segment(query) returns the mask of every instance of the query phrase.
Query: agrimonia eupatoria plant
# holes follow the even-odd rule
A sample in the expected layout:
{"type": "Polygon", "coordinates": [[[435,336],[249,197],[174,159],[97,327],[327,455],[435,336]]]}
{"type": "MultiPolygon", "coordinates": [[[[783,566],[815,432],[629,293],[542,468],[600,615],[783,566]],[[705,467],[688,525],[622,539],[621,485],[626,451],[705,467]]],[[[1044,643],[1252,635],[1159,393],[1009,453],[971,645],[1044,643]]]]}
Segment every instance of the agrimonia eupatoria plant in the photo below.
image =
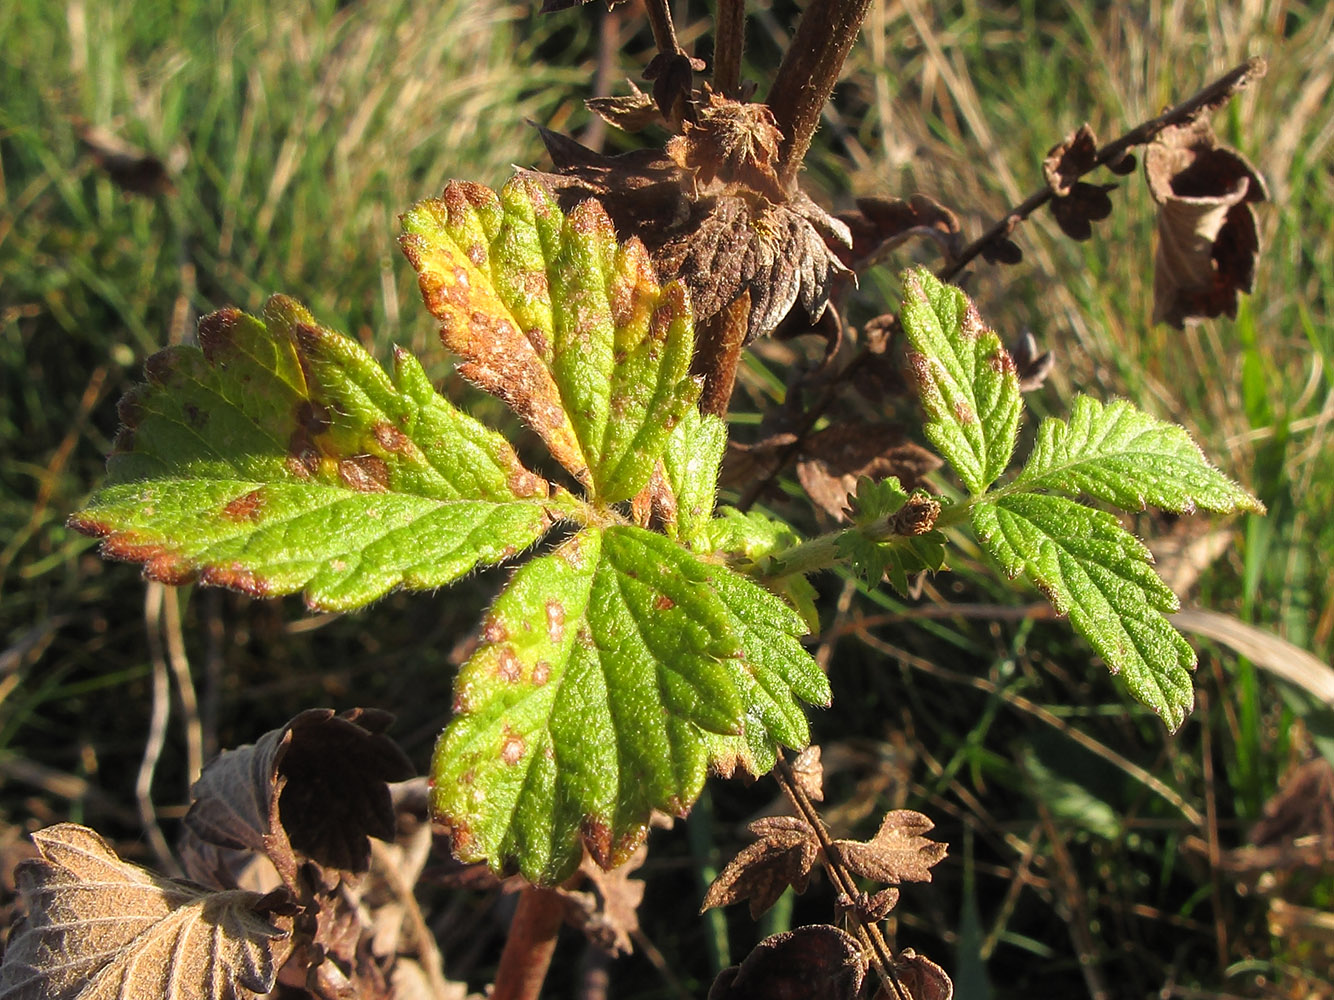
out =
{"type": "MultiPolygon", "coordinates": [[[[815,120],[788,90],[798,69],[817,81],[846,54],[845,25],[826,37],[799,35],[767,106],[736,100],[729,36],[720,30],[718,89],[692,87],[695,63],[676,45],[664,4],[649,3],[661,49],[654,92],[597,108],[616,125],[651,117],[675,133],[657,161],[618,162],[546,133],[557,173],[521,172],[498,192],[460,181],[404,213],[401,244],[462,376],[502,400],[544,444],[550,462],[524,464],[512,443],[438,394],[415,357],[398,349],[387,372],[355,341],[324,326],[295,300],[275,295],[257,317],[226,308],[201,320],[197,346],[172,347],[147,361],[147,382],[124,397],[107,482],[69,523],[163,584],[198,581],[261,596],[301,593],[313,609],[354,610],[397,588],[436,590],[485,565],[514,565],[459,676],[431,767],[430,810],[460,859],[522,874],[534,887],[562,885],[587,862],[612,870],[640,849],[655,812],[685,817],[710,773],[776,773],[798,814],[755,823],[758,840],[722,874],[706,904],[749,899],[757,914],[788,884],[802,888],[817,861],[828,870],[855,935],[830,927],[769,943],[715,988],[721,996],[756,995],[774,953],[797,946],[855,974],[841,988],[851,998],[872,966],[889,996],[943,996],[949,979],[921,957],[891,954],[875,926],[898,900],[898,882],[928,879],[944,848],[925,839],[926,816],[897,810],[868,843],[831,840],[813,807],[820,781],[810,757],[784,758],[809,744],[806,705],[828,706],[835,695],[801,638],[819,626],[809,576],[839,565],[907,593],[916,574],[944,569],[952,537],[969,530],[1003,573],[1035,584],[1141,700],[1175,730],[1191,710],[1194,652],[1165,616],[1178,607],[1143,546],[1110,511],[1261,511],[1261,503],[1208,463],[1186,432],[1121,401],[1077,397],[1067,418],[1041,421],[1029,453],[1011,473],[1023,408],[1019,368],[964,293],[921,267],[904,272],[897,318],[925,419],[922,432],[963,488],[953,499],[891,474],[860,478],[840,529],[809,539],[761,511],[716,504],[728,398],[741,346],[794,313],[818,320],[841,273],[867,266],[907,235],[935,232],[952,275],[979,253],[1008,260],[1012,225],[1049,200],[1071,235],[1085,236],[1106,195],[1077,179],[1100,165],[1124,165],[1126,149],[1181,126],[1176,158],[1217,153],[1196,122],[1247,76],[1101,150],[1085,128],[1052,151],[1046,193],[973,247],[959,247],[957,222],[935,203],[864,203],[856,216],[834,220],[801,193],[795,175],[815,120]],[[868,896],[854,875],[889,886],[868,896]]],[[[327,873],[373,871],[365,837],[394,831],[386,781],[407,777],[376,713],[307,715],[207,769],[188,821],[195,878],[233,895],[216,905],[123,864],[91,831],[58,826],[38,842],[43,857],[26,868],[26,889],[79,880],[90,865],[152,895],[151,920],[212,906],[228,946],[212,954],[211,976],[256,994],[269,990],[286,962],[317,992],[341,989],[314,940],[339,911],[327,873]],[[334,844],[300,820],[300,776],[330,746],[355,754],[366,804],[334,844]],[[280,888],[240,896],[219,853],[247,847],[269,858],[280,888]],[[253,810],[228,813],[229,781],[249,787],[253,810]]],[[[51,925],[39,916],[6,958],[0,995],[22,975],[47,976],[40,956],[51,925]]],[[[1178,276],[1168,319],[1227,309],[1226,293],[1206,302],[1178,276]]],[[[541,916],[545,891],[532,888],[519,906],[541,916]]],[[[522,942],[501,962],[523,966],[522,942]]],[[[497,996],[531,993],[505,980],[497,996]]],[[[1225,292],[1250,286],[1239,272],[1225,292]]]]}

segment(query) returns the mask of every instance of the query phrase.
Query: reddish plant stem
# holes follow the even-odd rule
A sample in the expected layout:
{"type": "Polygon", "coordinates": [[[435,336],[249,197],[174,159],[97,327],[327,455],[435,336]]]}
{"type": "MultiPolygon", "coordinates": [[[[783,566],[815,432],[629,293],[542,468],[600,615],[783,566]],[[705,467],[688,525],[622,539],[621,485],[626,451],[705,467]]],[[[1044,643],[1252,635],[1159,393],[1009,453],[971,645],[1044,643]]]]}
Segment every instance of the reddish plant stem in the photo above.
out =
{"type": "Polygon", "coordinates": [[[553,955],[559,930],[564,920],[564,903],[557,892],[537,886],[528,886],[521,891],[500,961],[491,1000],[537,1000],[553,955]]]}
{"type": "MultiPolygon", "coordinates": [[[[1099,149],[1089,167],[1079,173],[1081,177],[1118,158],[1131,148],[1149,143],[1168,126],[1183,124],[1202,112],[1220,106],[1249,84],[1266,73],[1266,63],[1262,58],[1254,57],[1206,86],[1191,97],[1160,115],[1141,123],[1099,149]]],[[[737,506],[743,511],[747,510],[785,467],[799,454],[807,436],[831,403],[841,394],[841,384],[854,374],[869,354],[866,346],[862,345],[839,374],[828,382],[820,396],[804,414],[794,442],[782,449],[771,472],[752,481],[742,493],[737,506]]],[[[937,273],[937,277],[946,282],[951,281],[993,241],[1010,234],[1018,224],[1053,197],[1051,188],[1044,186],[1013,208],[937,273]]]]}
{"type": "Polygon", "coordinates": [[[674,54],[681,51],[675,33],[668,0],[645,0],[644,6],[649,19],[655,42],[660,53],[667,54],[674,54]]]}
{"type": "Polygon", "coordinates": [[[714,89],[727,96],[735,97],[739,89],[744,46],[745,0],[718,0],[715,22],[714,51],[714,89]]]}
{"type": "Polygon", "coordinates": [[[768,96],[768,102],[783,137],[779,153],[779,179],[784,187],[790,189],[807,152],[823,111],[870,6],[871,0],[812,0],[803,13],[768,96]]]}

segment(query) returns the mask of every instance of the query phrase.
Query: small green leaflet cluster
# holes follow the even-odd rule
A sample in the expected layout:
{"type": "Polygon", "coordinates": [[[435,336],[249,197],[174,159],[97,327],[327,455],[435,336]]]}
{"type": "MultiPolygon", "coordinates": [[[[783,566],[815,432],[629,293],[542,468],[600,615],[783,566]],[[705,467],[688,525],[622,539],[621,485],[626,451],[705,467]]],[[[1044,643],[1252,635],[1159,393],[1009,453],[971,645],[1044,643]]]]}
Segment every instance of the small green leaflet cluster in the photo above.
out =
{"type": "Polygon", "coordinates": [[[529,549],[558,524],[564,541],[520,566],[487,615],[480,644],[456,678],[454,717],[439,741],[432,767],[434,812],[452,830],[457,854],[551,885],[577,868],[585,846],[606,867],[626,856],[642,838],[654,809],[683,814],[698,796],[707,770],[767,772],[780,745],[803,748],[810,738],[801,703],[828,704],[827,679],[797,639],[808,629],[801,615],[716,554],[713,506],[726,428],[695,409],[699,385],[687,375],[694,337],[687,294],[678,283],[659,288],[642,244],[617,244],[608,216],[593,202],[563,215],[549,190],[518,179],[499,192],[459,182],[405,214],[402,244],[462,374],[509,404],[583,488],[574,497],[523,464],[507,441],[440,397],[415,359],[399,351],[388,374],[354,340],[324,328],[292,300],[275,296],[258,318],[226,309],[201,321],[198,347],[172,347],[147,362],[148,383],[126,395],[108,482],[70,524],[101,539],[106,556],[143,563],[146,576],[174,584],[197,580],[264,596],[302,592],[312,608],[361,607],[396,587],[434,588],[529,549]],[[626,517],[625,504],[659,517],[666,534],[650,531],[626,517]]]}
{"type": "Polygon", "coordinates": [[[945,561],[944,534],[933,527],[941,511],[941,501],[920,489],[908,494],[895,476],[878,482],[861,476],[855,493],[850,496],[852,528],[838,535],[838,553],[864,582],[874,587],[885,577],[900,594],[908,594],[911,574],[941,569],[945,561]]]}
{"type": "Polygon", "coordinates": [[[1177,729],[1193,705],[1194,651],[1164,616],[1179,609],[1177,598],[1152,570],[1150,552],[1107,512],[1084,506],[1077,498],[1089,497],[1129,511],[1153,505],[1172,512],[1264,510],[1259,501],[1211,466],[1183,428],[1157,420],[1121,400],[1105,405],[1084,396],[1076,399],[1070,421],[1048,418],[1039,426],[1033,451],[1015,480],[990,490],[1013,456],[1022,402],[1014,365],[994,332],[986,328],[965,295],[921,269],[906,273],[901,321],[914,352],[910,360],[928,418],[926,434],[956,471],[971,496],[967,503],[972,525],[984,547],[1011,577],[1022,574],[1037,586],[1127,684],[1132,693],[1177,729]]]}

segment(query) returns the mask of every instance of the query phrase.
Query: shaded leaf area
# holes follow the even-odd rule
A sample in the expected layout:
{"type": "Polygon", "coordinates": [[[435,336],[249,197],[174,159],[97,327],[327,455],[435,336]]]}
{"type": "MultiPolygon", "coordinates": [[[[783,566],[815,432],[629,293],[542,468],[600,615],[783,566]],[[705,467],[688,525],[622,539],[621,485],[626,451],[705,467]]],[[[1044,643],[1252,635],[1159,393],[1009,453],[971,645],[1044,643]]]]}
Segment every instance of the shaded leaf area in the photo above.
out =
{"type": "Polygon", "coordinates": [[[1211,465],[1183,427],[1153,418],[1122,399],[1105,405],[1087,396],[1078,396],[1068,421],[1048,417],[1039,426],[1034,446],[1013,487],[1027,490],[1050,489],[1075,497],[1086,495],[1128,510],[1140,510],[1150,505],[1182,514],[1199,508],[1224,513],[1245,510],[1264,512],[1263,504],[1211,465]]]}
{"type": "Polygon", "coordinates": [[[586,201],[564,216],[546,185],[521,175],[496,193],[480,185],[451,181],[440,198],[420,202],[403,216],[402,248],[416,270],[426,307],[440,320],[443,344],[464,359],[458,371],[480,387],[502,398],[546,443],[554,458],[588,487],[593,501],[608,505],[631,498],[647,483],[671,430],[698,398],[699,387],[688,375],[693,345],[692,316],[685,287],[676,282],[660,288],[647,251],[636,238],[619,246],[611,220],[596,202],[586,201]]]}
{"type": "Polygon", "coordinates": [[[1073,626],[1100,654],[1112,672],[1121,674],[1131,692],[1177,730],[1194,703],[1190,672],[1197,662],[1192,648],[1163,615],[1178,610],[1178,599],[1153,571],[1150,552],[1107,512],[1095,510],[1059,496],[1026,493],[996,497],[972,507],[972,524],[984,546],[1011,577],[1022,573],[1046,595],[1059,613],[1068,615],[1073,626]]]}
{"type": "Polygon", "coordinates": [[[63,1000],[109,998],[217,1000],[264,995],[274,987],[277,971],[291,948],[292,903],[285,891],[265,896],[241,890],[217,893],[162,878],[121,860],[95,832],[74,824],[60,824],[32,835],[41,857],[20,863],[15,877],[28,914],[11,939],[0,970],[0,996],[10,1000],[63,1000]]]}
{"type": "Polygon", "coordinates": [[[869,584],[875,585],[887,576],[898,593],[907,594],[910,588],[909,575],[942,569],[945,558],[943,533],[933,528],[942,508],[940,501],[920,489],[909,494],[894,477],[878,481],[863,477],[858,483],[856,492],[850,497],[854,527],[838,537],[838,551],[855,573],[869,584]]]}
{"type": "Polygon", "coordinates": [[[412,777],[413,766],[396,744],[381,732],[392,719],[387,713],[359,708],[336,716],[330,709],[310,709],[261,737],[256,743],[225,751],[208,764],[191,790],[192,804],[185,817],[181,853],[187,872],[199,882],[221,888],[232,888],[241,865],[252,855],[266,856],[288,888],[297,889],[297,869],[302,859],[312,860],[332,873],[359,874],[368,871],[371,853],[369,837],[392,842],[396,826],[388,783],[412,777]]]}
{"type": "Polygon", "coordinates": [[[1254,204],[1268,199],[1267,187],[1261,175],[1239,153],[1219,143],[1207,119],[1202,116],[1189,123],[1164,129],[1145,152],[1144,169],[1152,196],[1159,206],[1157,218],[1158,245],[1155,257],[1154,286],[1154,319],[1180,328],[1187,322],[1222,315],[1235,317],[1239,293],[1252,291],[1259,240],[1254,204]]]}
{"type": "Polygon", "coordinates": [[[770,334],[798,302],[813,323],[824,312],[834,281],[847,270],[836,252],[853,246],[847,225],[828,214],[799,190],[785,191],[776,185],[774,119],[765,105],[734,101],[710,92],[696,96],[682,134],[672,138],[664,150],[647,149],[614,156],[598,153],[563,135],[541,128],[541,135],[554,164],[555,172],[524,171],[550,185],[567,211],[586,198],[598,198],[623,236],[642,239],[660,276],[681,279],[689,289],[700,328],[744,293],[749,293],[751,305],[744,340],[770,334]]]}
{"type": "Polygon", "coordinates": [[[846,932],[830,925],[816,924],[773,935],[761,941],[740,965],[723,969],[711,986],[707,1000],[783,1000],[801,998],[808,1000],[854,1000],[860,991],[867,967],[859,942],[846,932]]]}
{"type": "Polygon", "coordinates": [[[550,524],[546,482],[523,467],[504,438],[452,407],[435,392],[417,360],[400,351],[388,376],[355,341],[318,325],[305,309],[287,297],[274,296],[259,319],[228,308],[201,320],[198,347],[169,347],[146,363],[148,383],[134,388],[119,404],[122,427],[108,463],[109,481],[69,523],[80,531],[104,538],[101,552],[111,558],[142,562],[147,577],[176,585],[197,579],[261,597],[303,591],[311,607],[345,609],[363,605],[397,586],[433,589],[481,565],[497,563],[533,543],[550,524]]]}
{"type": "Polygon", "coordinates": [[[974,496],[980,495],[1006,468],[1013,454],[1022,404],[1015,365],[996,334],[987,327],[963,291],[943,284],[925,269],[905,272],[901,323],[912,348],[910,360],[926,417],[925,433],[974,496]]]}
{"type": "Polygon", "coordinates": [[[432,768],[434,813],[450,828],[455,852],[464,860],[486,860],[499,871],[514,858],[525,877],[545,885],[561,881],[578,866],[583,844],[604,869],[621,862],[643,841],[652,809],[683,815],[697,797],[710,763],[725,772],[738,766],[757,774],[772,766],[777,743],[801,748],[809,739],[800,701],[827,704],[828,681],[796,639],[806,626],[783,602],[746,578],[694,555],[663,536],[631,526],[583,529],[554,552],[522,566],[486,618],[482,644],[462,668],[456,682],[455,716],[437,746],[432,768]]]}

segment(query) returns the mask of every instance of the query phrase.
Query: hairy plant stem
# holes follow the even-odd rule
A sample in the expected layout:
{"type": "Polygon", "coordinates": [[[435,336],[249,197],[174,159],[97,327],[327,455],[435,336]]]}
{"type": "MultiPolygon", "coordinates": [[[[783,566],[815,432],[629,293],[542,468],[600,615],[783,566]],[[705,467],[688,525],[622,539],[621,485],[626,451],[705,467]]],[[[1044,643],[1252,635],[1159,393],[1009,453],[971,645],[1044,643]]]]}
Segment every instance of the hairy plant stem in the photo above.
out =
{"type": "Polygon", "coordinates": [[[512,919],[500,961],[491,1000],[537,1000],[553,955],[559,930],[564,920],[564,904],[559,894],[552,890],[530,885],[521,890],[515,913],[512,919]]]}
{"type": "MultiPolygon", "coordinates": [[[[787,760],[780,749],[774,773],[776,779],[801,818],[810,826],[820,846],[825,870],[838,893],[849,900],[857,899],[859,891],[851,872],[846,868],[815,807],[795,777],[787,760]]],[[[897,976],[893,954],[876,922],[864,920],[855,906],[848,909],[847,913],[886,993],[897,1000],[911,1000],[910,995],[897,976]]]]}
{"type": "Polygon", "coordinates": [[[742,56],[744,48],[745,0],[717,0],[717,10],[715,18],[714,55],[714,88],[725,96],[736,97],[740,87],[742,56]]]}
{"type": "Polygon", "coordinates": [[[767,100],[783,138],[779,152],[779,181],[786,189],[791,189],[849,51],[869,10],[871,0],[811,0],[802,15],[791,43],[778,70],[767,100]]]}
{"type": "MultiPolygon", "coordinates": [[[[1118,158],[1131,148],[1149,143],[1167,127],[1183,124],[1203,112],[1220,106],[1249,84],[1266,73],[1266,62],[1255,56],[1207,85],[1191,97],[1158,116],[1141,123],[1099,149],[1091,165],[1076,176],[1081,177],[1118,158]]],[[[743,491],[737,503],[738,510],[747,511],[765,490],[800,452],[808,436],[833,401],[841,395],[843,385],[870,355],[869,348],[863,343],[839,373],[828,381],[812,406],[805,411],[795,432],[795,440],[781,449],[771,470],[751,482],[743,491]]],[[[993,241],[1006,236],[1053,196],[1050,187],[1044,185],[1013,208],[935,274],[941,281],[950,282],[993,241]]]]}
{"type": "Polygon", "coordinates": [[[671,55],[681,51],[675,33],[668,0],[645,0],[644,5],[659,53],[671,55]]]}

